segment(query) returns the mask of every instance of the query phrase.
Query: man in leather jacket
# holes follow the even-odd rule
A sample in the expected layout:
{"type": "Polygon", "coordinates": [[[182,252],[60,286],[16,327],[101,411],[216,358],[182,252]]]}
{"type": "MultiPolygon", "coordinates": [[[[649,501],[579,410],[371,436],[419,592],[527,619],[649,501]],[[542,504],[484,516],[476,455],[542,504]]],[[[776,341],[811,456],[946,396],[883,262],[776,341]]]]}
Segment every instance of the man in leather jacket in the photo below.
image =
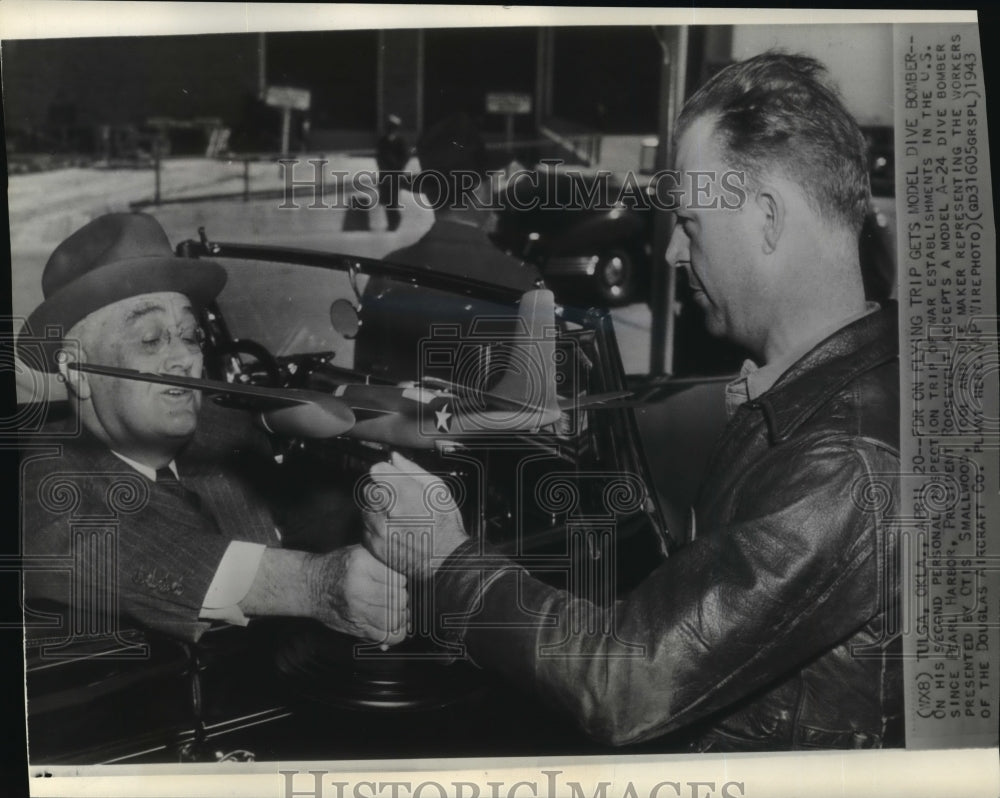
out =
{"type": "Polygon", "coordinates": [[[390,540],[393,520],[427,513],[423,497],[437,479],[400,458],[372,469],[372,476],[397,494],[389,512],[368,512],[368,543],[376,555],[419,579],[431,579],[440,630],[462,644],[472,661],[528,686],[574,715],[588,733],[615,744],[635,743],[680,730],[689,749],[704,751],[901,746],[901,696],[892,541],[885,520],[898,496],[898,359],[894,313],[865,303],[857,246],[869,193],[863,137],[816,61],[803,57],[768,53],[724,69],[689,100],[678,119],[675,163],[685,187],[666,260],[687,271],[710,332],[740,343],[755,356],[726,390],[730,421],[716,445],[693,512],[692,542],[660,565],[635,590],[606,609],[540,582],[478,540],[466,538],[459,514],[436,505],[430,558],[390,540]],[[741,174],[745,202],[728,209],[710,179],[729,172],[741,174]],[[621,641],[641,645],[641,656],[622,656],[621,641]],[[559,644],[560,656],[545,656],[550,644],[559,644]],[[697,184],[683,179],[693,171],[702,175],[697,184]]]}

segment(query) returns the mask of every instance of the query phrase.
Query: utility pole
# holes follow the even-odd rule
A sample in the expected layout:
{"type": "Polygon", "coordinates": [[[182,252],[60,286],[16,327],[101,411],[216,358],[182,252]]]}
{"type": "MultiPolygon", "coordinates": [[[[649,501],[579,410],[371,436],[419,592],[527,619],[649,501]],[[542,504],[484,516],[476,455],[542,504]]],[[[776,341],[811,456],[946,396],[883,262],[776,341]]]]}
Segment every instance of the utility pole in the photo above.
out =
{"type": "Polygon", "coordinates": [[[262,32],[258,34],[257,52],[258,56],[257,62],[258,70],[257,79],[258,99],[263,100],[266,92],[267,83],[266,68],[266,34],[262,32]]]}
{"type": "MultiPolygon", "coordinates": [[[[670,375],[673,371],[673,358],[675,321],[674,308],[676,293],[676,270],[666,264],[665,255],[673,231],[674,215],[669,209],[655,209],[652,255],[650,376],[670,375]]],[[[660,81],[658,125],[658,143],[654,166],[656,171],[669,169],[673,159],[672,140],[674,122],[682,104],[685,85],[689,30],[687,26],[664,26],[653,29],[660,43],[662,54],[660,81]]]]}

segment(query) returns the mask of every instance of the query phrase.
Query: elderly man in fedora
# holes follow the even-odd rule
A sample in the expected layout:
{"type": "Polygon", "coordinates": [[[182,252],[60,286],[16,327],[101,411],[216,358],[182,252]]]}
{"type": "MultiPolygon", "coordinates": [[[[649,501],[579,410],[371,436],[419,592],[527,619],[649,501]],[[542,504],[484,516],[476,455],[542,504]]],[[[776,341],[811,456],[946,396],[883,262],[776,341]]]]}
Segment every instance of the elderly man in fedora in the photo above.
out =
{"type": "Polygon", "coordinates": [[[59,448],[25,457],[22,486],[24,549],[29,556],[74,557],[69,574],[55,570],[30,573],[25,580],[26,609],[39,600],[59,602],[92,627],[111,633],[123,619],[194,642],[214,620],[240,625],[258,616],[311,617],[338,631],[384,643],[402,640],[406,611],[405,584],[360,546],[345,546],[321,555],[282,548],[279,530],[261,492],[260,476],[243,467],[257,455],[250,436],[227,440],[228,430],[246,420],[238,413],[205,407],[227,418],[199,426],[202,398],[198,391],[84,373],[70,366],[75,360],[154,373],[201,377],[203,362],[199,308],[215,298],[227,280],[219,264],[175,257],[164,232],[151,215],[116,213],[94,219],[57,246],[42,275],[44,301],[29,317],[21,336],[60,330],[61,342],[44,348],[44,369],[59,373],[68,389],[73,419],[47,425],[59,448]],[[80,527],[80,518],[103,518],[101,530],[80,527]]]}

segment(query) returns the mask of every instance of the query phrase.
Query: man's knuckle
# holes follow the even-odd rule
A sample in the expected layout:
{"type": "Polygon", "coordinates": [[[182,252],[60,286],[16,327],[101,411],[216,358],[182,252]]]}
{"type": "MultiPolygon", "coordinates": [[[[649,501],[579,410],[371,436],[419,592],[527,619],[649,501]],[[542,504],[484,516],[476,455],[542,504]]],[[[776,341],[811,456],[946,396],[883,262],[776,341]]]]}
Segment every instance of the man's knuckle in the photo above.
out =
{"type": "Polygon", "coordinates": [[[367,580],[365,579],[356,572],[348,572],[343,579],[343,591],[346,597],[350,600],[356,600],[359,596],[363,595],[367,580]]]}

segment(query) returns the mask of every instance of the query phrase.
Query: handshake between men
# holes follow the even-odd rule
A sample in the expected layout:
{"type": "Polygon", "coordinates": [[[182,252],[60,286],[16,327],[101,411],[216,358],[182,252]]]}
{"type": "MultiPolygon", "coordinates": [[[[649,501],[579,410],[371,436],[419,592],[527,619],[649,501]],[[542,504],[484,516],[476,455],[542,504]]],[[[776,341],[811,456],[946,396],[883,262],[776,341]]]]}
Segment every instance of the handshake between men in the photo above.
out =
{"type": "Polygon", "coordinates": [[[393,453],[390,463],[377,463],[370,471],[371,480],[364,495],[366,506],[363,513],[365,527],[364,544],[376,557],[396,572],[417,580],[430,578],[438,566],[459,546],[468,539],[460,513],[446,484],[440,479],[398,454],[393,453]]]}
{"type": "Polygon", "coordinates": [[[262,567],[241,606],[248,615],[282,615],[312,617],[334,630],[387,645],[396,645],[405,639],[408,616],[407,576],[419,579],[431,576],[434,568],[467,538],[453,498],[442,481],[395,453],[391,464],[375,465],[365,492],[364,542],[318,554],[270,548],[263,553],[262,567]],[[288,591],[289,584],[300,584],[303,589],[288,591]],[[409,534],[408,526],[418,534],[409,534]]]}

